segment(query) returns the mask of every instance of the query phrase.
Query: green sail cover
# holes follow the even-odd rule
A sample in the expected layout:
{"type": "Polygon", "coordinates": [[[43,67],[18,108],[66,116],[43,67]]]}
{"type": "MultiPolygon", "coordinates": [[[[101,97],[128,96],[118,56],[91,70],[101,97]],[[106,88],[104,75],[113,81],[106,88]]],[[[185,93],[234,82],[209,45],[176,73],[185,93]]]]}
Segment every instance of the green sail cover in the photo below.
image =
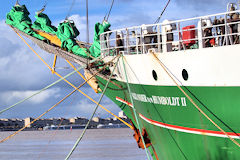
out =
{"type": "Polygon", "coordinates": [[[41,40],[46,40],[45,38],[35,33],[31,28],[31,19],[29,18],[29,14],[30,14],[25,5],[14,5],[11,10],[7,15],[6,19],[6,23],[12,26],[17,28],[22,31],[28,34],[41,40]]]}
{"type": "Polygon", "coordinates": [[[95,58],[100,56],[101,54],[100,39],[100,34],[105,33],[103,32],[109,31],[110,25],[111,27],[111,24],[105,21],[102,23],[104,24],[98,23],[95,24],[94,38],[93,43],[89,50],[92,56],[95,57],[95,58]]]}
{"type": "Polygon", "coordinates": [[[75,54],[79,56],[85,57],[89,57],[86,55],[88,54],[88,50],[84,48],[81,48],[76,42],[75,38],[80,34],[75,25],[73,21],[69,21],[67,20],[62,23],[59,24],[58,28],[57,33],[56,33],[58,37],[61,41],[61,46],[62,48],[66,48],[68,51],[72,51],[75,54]]]}
{"type": "Polygon", "coordinates": [[[36,21],[33,23],[32,28],[44,31],[48,33],[56,34],[57,28],[54,26],[52,26],[51,21],[47,15],[43,13],[40,13],[36,12],[35,19],[36,17],[36,21]]]}

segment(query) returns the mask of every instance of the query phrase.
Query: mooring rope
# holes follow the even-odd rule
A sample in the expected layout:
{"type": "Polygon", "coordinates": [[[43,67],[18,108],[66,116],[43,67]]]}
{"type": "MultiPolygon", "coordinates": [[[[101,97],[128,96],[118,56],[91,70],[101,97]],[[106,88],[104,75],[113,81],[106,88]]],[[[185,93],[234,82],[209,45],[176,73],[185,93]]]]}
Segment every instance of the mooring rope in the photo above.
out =
{"type": "Polygon", "coordinates": [[[134,103],[131,92],[130,86],[128,81],[127,72],[126,74],[126,69],[124,61],[124,58],[122,54],[122,60],[124,72],[126,81],[129,94],[130,99],[133,107],[133,110],[137,125],[139,129],[140,135],[141,138],[143,143],[144,147],[148,160],[151,160],[149,154],[148,155],[148,151],[146,147],[146,146],[142,133],[141,127],[137,116],[136,109],[134,105],[134,103]]]}
{"type": "Polygon", "coordinates": [[[112,71],[110,76],[106,84],[99,100],[97,103],[97,104],[94,110],[92,115],[91,116],[84,129],[80,136],[77,140],[73,147],[65,159],[66,160],[68,160],[78,145],[79,143],[82,139],[90,123],[98,108],[99,104],[100,104],[105,92],[106,92],[107,89],[110,82],[112,76],[114,72],[114,70],[115,70],[120,58],[119,56],[118,59],[115,65],[113,70],[112,71]]]}
{"type": "Polygon", "coordinates": [[[216,127],[223,133],[235,144],[239,147],[240,147],[240,145],[237,141],[227,134],[227,132],[226,132],[217,124],[202,110],[201,109],[188,94],[180,87],[176,81],[170,74],[164,66],[158,57],[153,53],[152,54],[159,63],[164,70],[167,74],[172,80],[176,85],[180,91],[184,94],[195,107],[198,111],[202,114],[216,127]]]}
{"type": "Polygon", "coordinates": [[[84,66],[80,67],[77,69],[77,70],[70,73],[56,81],[49,85],[45,87],[39,91],[26,98],[25,98],[22,100],[21,100],[18,102],[0,111],[0,115],[1,114],[5,112],[14,107],[15,107],[20,104],[39,94],[44,91],[60,82],[68,77],[72,75],[78,71],[86,67],[84,66]]]}
{"type": "MultiPolygon", "coordinates": [[[[53,109],[61,103],[70,96],[81,87],[96,75],[98,72],[95,73],[95,74],[90,77],[87,81],[83,82],[80,86],[76,88],[70,93],[57,103],[53,106],[38,117],[31,122],[26,125],[17,131],[7,137],[0,141],[0,143],[2,143],[7,140],[11,138],[17,134],[21,131],[28,127],[30,125],[34,123],[38,120],[43,116],[53,109]]],[[[100,69],[99,73],[101,71],[100,69]]]]}
{"type": "MultiPolygon", "coordinates": [[[[47,86],[34,94],[28,97],[23,99],[16,103],[0,111],[0,115],[1,114],[14,107],[22,103],[39,94],[49,88],[55,85],[63,80],[66,81],[66,78],[72,75],[82,69],[87,67],[88,66],[84,65],[80,67],[76,70],[70,73],[63,77],[56,72],[54,70],[54,73],[60,77],[60,79],[47,86]]],[[[23,38],[20,34],[16,32],[17,34],[24,42],[38,57],[53,73],[53,69],[40,57],[37,53],[23,38]]],[[[98,60],[99,59],[101,58],[99,57],[97,58],[96,58],[90,61],[90,63],[92,63],[98,60]]]]}
{"type": "MultiPolygon", "coordinates": [[[[0,143],[2,143],[11,138],[26,128],[30,125],[37,121],[38,120],[43,116],[53,109],[57,106],[62,102],[76,91],[76,89],[74,90],[69,94],[66,96],[56,104],[42,114],[32,121],[17,131],[7,137],[0,141],[0,143]]],[[[81,86],[80,84],[79,88],[81,86]]]]}
{"type": "MultiPolygon", "coordinates": [[[[183,85],[183,84],[171,71],[163,62],[161,62],[168,72],[179,82],[181,86],[185,88],[200,104],[211,114],[225,126],[230,130],[237,136],[240,137],[240,135],[235,132],[237,131],[235,131],[227,124],[219,117],[204,104],[190,89],[187,89],[189,88],[183,85]]],[[[185,53],[185,50],[184,51],[185,53]]]]}
{"type": "MultiPolygon", "coordinates": [[[[178,144],[176,139],[173,137],[172,133],[168,130],[167,129],[168,133],[176,145],[179,150],[182,154],[185,160],[189,160],[188,159],[186,155],[183,151],[179,144],[178,144]]],[[[136,74],[132,68],[127,62],[126,60],[126,63],[131,70],[134,75],[138,81],[139,83],[140,85],[141,83],[139,79],[136,74]]],[[[162,121],[164,124],[165,122],[165,121],[159,112],[154,104],[151,105],[155,108],[155,109],[159,117],[162,121]]],[[[146,90],[145,90],[143,86],[141,86],[141,87],[143,91],[146,95],[148,94],[146,90]]]]}
{"type": "MultiPolygon", "coordinates": [[[[16,32],[17,34],[23,41],[33,52],[49,69],[52,73],[53,71],[53,70],[43,59],[31,46],[27,43],[21,35],[16,32]]],[[[75,89],[76,89],[82,94],[96,104],[98,103],[89,96],[79,89],[74,85],[66,79],[62,79],[66,82],[75,89]]],[[[133,129],[133,127],[129,124],[114,114],[106,108],[103,106],[99,104],[100,107],[122,122],[130,128],[133,129]]],[[[100,60],[104,57],[99,56],[101,57],[98,57],[90,61],[90,63],[92,63],[98,60],[100,60]]],[[[63,78],[61,75],[54,71],[54,72],[58,77],[63,78]]],[[[75,70],[74,73],[78,71],[79,70],[75,70]]],[[[86,66],[87,65],[84,65],[84,69],[86,66]]],[[[113,61],[115,58],[112,60],[113,61]]]]}

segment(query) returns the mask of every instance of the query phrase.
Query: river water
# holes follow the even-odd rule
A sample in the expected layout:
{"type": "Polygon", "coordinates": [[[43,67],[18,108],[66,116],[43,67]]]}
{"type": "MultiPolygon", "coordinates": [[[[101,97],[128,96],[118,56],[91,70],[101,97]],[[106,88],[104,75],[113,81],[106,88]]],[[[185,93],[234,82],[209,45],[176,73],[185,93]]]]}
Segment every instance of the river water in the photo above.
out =
{"type": "MultiPolygon", "coordinates": [[[[66,156],[83,130],[61,130],[57,131],[25,131],[21,132],[17,135],[4,143],[0,144],[0,160],[64,160],[66,156]]],[[[136,142],[132,136],[133,132],[129,129],[125,128],[121,128],[119,129],[89,129],[82,140],[70,159],[73,160],[142,160],[146,159],[145,152],[144,150],[138,148],[136,142]]],[[[9,134],[14,132],[0,132],[0,138],[2,139],[9,135],[9,134]]]]}

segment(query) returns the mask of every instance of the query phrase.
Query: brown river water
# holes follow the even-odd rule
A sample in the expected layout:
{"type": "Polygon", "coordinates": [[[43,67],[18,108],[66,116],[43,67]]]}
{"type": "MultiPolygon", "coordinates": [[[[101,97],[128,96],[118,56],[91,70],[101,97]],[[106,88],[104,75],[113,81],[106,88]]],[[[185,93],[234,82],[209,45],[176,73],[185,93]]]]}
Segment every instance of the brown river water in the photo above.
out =
{"type": "MultiPolygon", "coordinates": [[[[17,135],[9,140],[5,142],[0,144],[0,160],[64,160],[68,153],[71,149],[83,130],[61,130],[57,131],[25,131],[21,132],[17,135]]],[[[130,129],[124,128],[116,129],[89,129],[71,157],[70,160],[145,160],[146,158],[144,150],[138,148],[136,142],[132,136],[133,133],[130,129]]],[[[2,139],[8,136],[11,132],[0,132],[0,138],[2,139]]]]}

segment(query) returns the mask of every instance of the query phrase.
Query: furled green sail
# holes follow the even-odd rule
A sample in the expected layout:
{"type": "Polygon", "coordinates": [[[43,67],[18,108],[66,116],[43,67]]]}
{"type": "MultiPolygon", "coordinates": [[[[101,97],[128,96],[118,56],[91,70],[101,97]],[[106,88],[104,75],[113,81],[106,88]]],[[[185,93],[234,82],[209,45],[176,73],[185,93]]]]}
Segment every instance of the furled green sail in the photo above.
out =
{"type": "Polygon", "coordinates": [[[36,17],[36,21],[33,23],[32,28],[44,31],[48,33],[55,34],[57,30],[58,29],[54,26],[52,26],[51,20],[49,18],[46,14],[42,13],[36,12],[35,19],[36,17]]]}
{"type": "Polygon", "coordinates": [[[80,56],[87,58],[93,57],[96,58],[100,56],[101,54],[100,38],[100,34],[105,33],[103,32],[109,31],[109,29],[111,25],[106,21],[105,20],[102,24],[100,23],[96,23],[95,26],[93,43],[89,50],[78,45],[75,39],[79,34],[80,34],[73,21],[67,20],[59,24],[58,28],[52,26],[51,21],[47,15],[43,13],[44,9],[44,8],[40,11],[36,12],[35,19],[36,17],[36,21],[32,24],[30,17],[29,19],[29,14],[30,14],[25,5],[21,5],[17,4],[18,5],[13,6],[10,12],[7,14],[6,23],[26,33],[31,36],[35,37],[41,40],[45,40],[47,39],[43,37],[35,32],[32,28],[36,29],[41,30],[47,33],[56,34],[59,39],[60,39],[61,43],[61,47],[74,54],[80,56]]]}
{"type": "Polygon", "coordinates": [[[29,14],[30,14],[25,5],[16,5],[12,7],[11,11],[7,14],[6,23],[17,28],[22,31],[28,34],[41,40],[46,40],[45,38],[35,33],[31,28],[31,19],[29,18],[29,14]]]}
{"type": "Polygon", "coordinates": [[[58,28],[57,33],[56,33],[58,37],[61,41],[61,46],[62,48],[66,48],[68,51],[72,51],[75,54],[84,57],[88,57],[88,50],[84,48],[81,48],[76,42],[75,38],[80,34],[75,25],[73,21],[65,20],[65,21],[59,24],[58,28]]]}
{"type": "Polygon", "coordinates": [[[94,57],[99,57],[101,54],[100,37],[100,33],[101,34],[105,32],[110,30],[109,29],[111,25],[111,24],[105,21],[101,24],[102,23],[96,23],[95,26],[94,36],[93,43],[89,50],[90,50],[91,55],[94,57]]]}

